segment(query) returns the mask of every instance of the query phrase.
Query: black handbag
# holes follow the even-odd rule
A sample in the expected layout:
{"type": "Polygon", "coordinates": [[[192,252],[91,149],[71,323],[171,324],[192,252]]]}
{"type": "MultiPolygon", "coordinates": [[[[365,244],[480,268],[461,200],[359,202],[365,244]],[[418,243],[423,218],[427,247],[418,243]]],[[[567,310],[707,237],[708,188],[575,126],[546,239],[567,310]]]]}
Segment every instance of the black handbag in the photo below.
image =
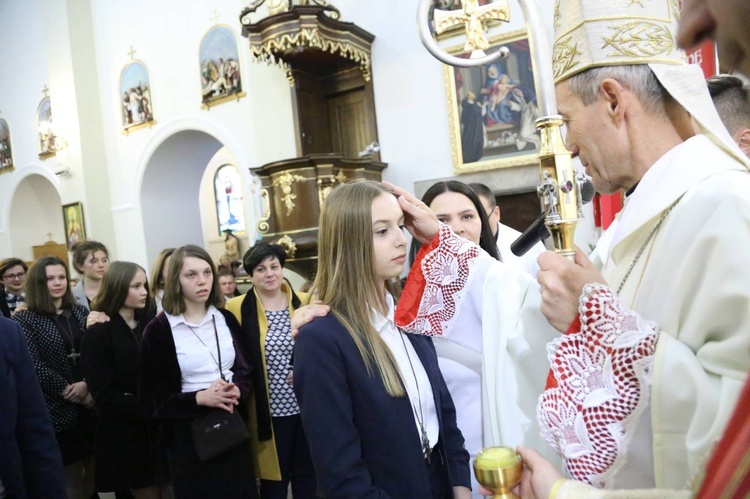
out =
{"type": "MultiPolygon", "coordinates": [[[[247,427],[239,414],[236,410],[231,413],[222,409],[212,408],[210,412],[204,416],[196,418],[191,421],[191,430],[196,453],[200,461],[207,461],[221,455],[247,441],[249,437],[247,427]]],[[[218,365],[221,378],[226,381],[222,371],[220,347],[215,320],[212,316],[218,355],[218,365]]],[[[200,337],[193,331],[201,342],[200,337]]]]}

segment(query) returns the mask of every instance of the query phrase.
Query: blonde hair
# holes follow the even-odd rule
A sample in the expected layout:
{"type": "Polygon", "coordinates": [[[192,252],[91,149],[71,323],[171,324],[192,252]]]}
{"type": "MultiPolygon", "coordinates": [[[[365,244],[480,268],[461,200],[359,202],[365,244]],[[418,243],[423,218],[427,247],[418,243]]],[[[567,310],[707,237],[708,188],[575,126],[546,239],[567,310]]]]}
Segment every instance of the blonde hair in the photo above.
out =
{"type": "MultiPolygon", "coordinates": [[[[390,396],[400,397],[405,395],[398,368],[392,354],[371,323],[371,312],[373,308],[385,315],[387,306],[375,268],[372,223],[372,201],[382,194],[393,195],[387,188],[376,182],[367,181],[346,184],[333,190],[322,207],[319,221],[318,270],[313,289],[320,299],[331,307],[332,312],[350,334],[361,355],[370,374],[377,370],[390,396]]],[[[386,282],[386,290],[397,298],[400,290],[396,280],[386,282]]]]}
{"type": "Polygon", "coordinates": [[[156,296],[161,291],[165,289],[165,283],[162,276],[164,267],[166,262],[174,252],[176,248],[166,248],[159,253],[155,259],[152,266],[152,270],[150,278],[150,296],[156,296]]]}

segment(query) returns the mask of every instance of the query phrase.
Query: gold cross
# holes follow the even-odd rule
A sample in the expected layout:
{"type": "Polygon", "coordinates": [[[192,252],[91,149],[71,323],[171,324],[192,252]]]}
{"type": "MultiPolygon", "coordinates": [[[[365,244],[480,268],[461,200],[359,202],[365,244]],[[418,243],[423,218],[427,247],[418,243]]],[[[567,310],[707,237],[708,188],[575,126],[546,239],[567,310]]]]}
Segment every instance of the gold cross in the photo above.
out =
{"type": "Polygon", "coordinates": [[[49,90],[46,84],[45,85],[42,91],[46,98],[48,95],[49,90]]]}
{"type": "Polygon", "coordinates": [[[129,51],[127,52],[130,57],[132,61],[134,59],[134,55],[136,51],[133,47],[134,46],[131,46],[129,51]]]}
{"type": "Polygon", "coordinates": [[[510,10],[507,0],[498,0],[487,5],[479,6],[477,0],[462,0],[463,9],[459,11],[446,11],[435,9],[434,14],[435,30],[436,34],[440,34],[452,28],[461,24],[465,25],[466,35],[465,52],[472,52],[489,48],[489,43],[484,32],[484,23],[493,20],[510,21],[510,10]]]}
{"type": "Polygon", "coordinates": [[[53,234],[50,232],[48,232],[47,235],[49,239],[50,243],[51,242],[53,241],[52,236],[53,238],[53,234]]]}
{"type": "Polygon", "coordinates": [[[211,19],[215,25],[216,23],[217,25],[217,21],[220,16],[216,10],[214,10],[214,14],[213,16],[208,19],[211,19]]]}

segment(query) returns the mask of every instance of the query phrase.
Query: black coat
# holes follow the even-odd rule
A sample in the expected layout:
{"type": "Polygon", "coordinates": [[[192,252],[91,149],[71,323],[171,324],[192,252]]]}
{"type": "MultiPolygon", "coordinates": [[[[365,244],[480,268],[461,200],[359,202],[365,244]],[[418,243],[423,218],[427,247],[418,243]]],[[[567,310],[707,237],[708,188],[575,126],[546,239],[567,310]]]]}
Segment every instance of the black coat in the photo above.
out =
{"type": "MultiPolygon", "coordinates": [[[[409,397],[390,397],[377,371],[369,372],[351,336],[332,314],[318,319],[303,327],[295,342],[294,387],[318,480],[326,498],[379,499],[392,498],[415,499],[432,499],[431,486],[409,397]]],[[[455,408],[440,371],[434,347],[429,337],[407,334],[431,382],[440,428],[439,444],[431,459],[444,459],[447,471],[445,488],[453,498],[452,486],[470,486],[469,455],[464,448],[464,439],[456,423],[455,408]]]]}
{"type": "Polygon", "coordinates": [[[35,372],[24,336],[18,324],[0,317],[0,476],[8,496],[21,499],[66,497],[66,480],[60,454],[49,415],[35,372]]]}
{"type": "MultiPolygon", "coordinates": [[[[25,335],[34,364],[53,423],[56,433],[71,430],[77,427],[82,409],[81,405],[66,401],[61,395],[66,386],[80,380],[75,378],[65,347],[65,343],[57,328],[52,317],[44,315],[28,310],[15,313],[12,319],[20,323],[25,335]]],[[[83,330],[85,326],[89,310],[76,304],[71,310],[83,330]]]]}
{"type": "Polygon", "coordinates": [[[93,325],[85,334],[81,354],[83,368],[89,389],[94,399],[99,416],[96,433],[95,468],[97,490],[103,492],[144,487],[166,482],[166,457],[158,442],[155,422],[151,420],[147,410],[140,404],[138,394],[138,371],[141,330],[149,320],[142,320],[138,332],[132,332],[124,319],[118,314],[107,323],[93,325]]]}

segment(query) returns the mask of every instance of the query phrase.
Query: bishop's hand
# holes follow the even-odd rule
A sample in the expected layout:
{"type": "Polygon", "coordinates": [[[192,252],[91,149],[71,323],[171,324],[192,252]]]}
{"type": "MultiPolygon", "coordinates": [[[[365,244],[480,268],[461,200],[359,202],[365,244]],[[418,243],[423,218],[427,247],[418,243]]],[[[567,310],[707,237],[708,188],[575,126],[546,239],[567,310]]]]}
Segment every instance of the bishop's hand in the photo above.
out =
{"type": "Polygon", "coordinates": [[[404,223],[407,229],[421,244],[428,244],[432,241],[439,230],[440,225],[438,219],[425,203],[421,201],[407,191],[399,187],[384,181],[384,185],[392,190],[397,197],[400,205],[404,213],[404,223]]]}
{"type": "Polygon", "coordinates": [[[551,251],[547,251],[541,254],[538,259],[540,270],[537,275],[537,279],[541,287],[541,311],[551,325],[563,334],[578,315],[579,301],[584,285],[591,283],[607,284],[604,278],[596,267],[580,249],[576,247],[575,263],[551,251]]]}

